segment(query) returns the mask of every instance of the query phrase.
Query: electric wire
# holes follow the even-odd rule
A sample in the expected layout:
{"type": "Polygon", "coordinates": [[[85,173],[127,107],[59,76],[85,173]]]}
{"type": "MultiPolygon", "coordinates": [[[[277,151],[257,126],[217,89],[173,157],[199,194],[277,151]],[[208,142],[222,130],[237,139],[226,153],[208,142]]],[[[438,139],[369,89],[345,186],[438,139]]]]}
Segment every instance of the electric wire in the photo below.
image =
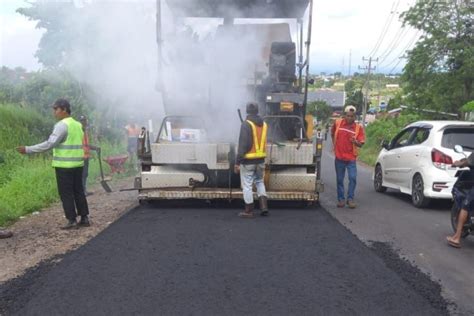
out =
{"type": "MultiPolygon", "coordinates": [[[[417,44],[417,42],[422,35],[419,34],[423,31],[419,29],[418,29],[417,33],[414,35],[410,41],[401,52],[398,57],[394,59],[388,64],[383,68],[387,68],[391,66],[398,58],[398,61],[395,65],[390,71],[389,74],[392,74],[393,72],[400,63],[406,57],[403,57],[407,50],[411,49],[416,42],[417,44]]],[[[437,2],[433,1],[429,9],[428,14],[425,15],[422,20],[421,23],[422,24],[425,22],[428,17],[430,12],[429,11],[433,10],[437,2]]],[[[429,64],[428,63],[425,69],[427,68],[429,64]]],[[[435,60],[431,61],[435,63],[435,60]]]]}
{"type": "Polygon", "coordinates": [[[376,54],[382,43],[393,20],[394,14],[399,6],[400,0],[398,0],[396,4],[392,3],[392,6],[388,17],[380,35],[374,47],[370,53],[369,52],[369,56],[372,56],[376,54]]]}
{"type": "Polygon", "coordinates": [[[398,52],[397,57],[396,57],[389,62],[384,65],[385,66],[380,66],[379,69],[386,69],[390,67],[396,62],[401,59],[406,52],[406,51],[411,48],[416,41],[420,36],[419,35],[420,31],[417,31],[402,49],[398,52]]]}
{"type": "Polygon", "coordinates": [[[416,41],[419,37],[419,35],[418,37],[419,32],[417,32],[410,42],[405,47],[402,51],[402,53],[399,57],[399,59],[397,63],[395,65],[390,71],[389,74],[392,74],[393,72],[403,59],[405,59],[405,57],[403,57],[404,53],[408,50],[412,48],[416,41]]]}
{"type": "Polygon", "coordinates": [[[400,43],[407,34],[408,32],[408,28],[400,28],[397,33],[394,37],[392,41],[387,47],[384,52],[380,55],[379,60],[379,67],[381,67],[386,59],[394,52],[394,50],[400,43]]]}

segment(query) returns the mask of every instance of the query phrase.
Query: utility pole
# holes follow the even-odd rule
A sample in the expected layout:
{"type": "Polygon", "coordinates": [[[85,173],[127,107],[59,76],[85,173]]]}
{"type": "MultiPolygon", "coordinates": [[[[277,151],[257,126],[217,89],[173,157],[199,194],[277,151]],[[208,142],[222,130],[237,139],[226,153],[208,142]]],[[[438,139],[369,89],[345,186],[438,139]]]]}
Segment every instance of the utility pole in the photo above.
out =
{"type": "Polygon", "coordinates": [[[348,76],[350,79],[351,73],[351,50],[350,50],[349,55],[349,59],[348,72],[348,76]]]}
{"type": "Polygon", "coordinates": [[[377,101],[377,106],[380,106],[381,92],[381,79],[379,75],[377,82],[378,84],[377,83],[378,88],[377,101]]]}
{"type": "Polygon", "coordinates": [[[342,61],[341,74],[341,78],[338,79],[343,79],[345,70],[345,58],[343,55],[342,61]]]}
{"type": "Polygon", "coordinates": [[[362,60],[364,61],[368,61],[369,63],[367,67],[359,67],[360,70],[367,70],[367,77],[365,85],[366,85],[365,93],[364,98],[364,104],[362,113],[362,124],[365,125],[365,122],[367,110],[369,91],[369,85],[370,75],[372,70],[375,70],[375,67],[372,68],[372,63],[373,61],[378,62],[378,58],[376,59],[372,59],[372,57],[369,57],[369,59],[367,59],[363,57],[362,60]]]}

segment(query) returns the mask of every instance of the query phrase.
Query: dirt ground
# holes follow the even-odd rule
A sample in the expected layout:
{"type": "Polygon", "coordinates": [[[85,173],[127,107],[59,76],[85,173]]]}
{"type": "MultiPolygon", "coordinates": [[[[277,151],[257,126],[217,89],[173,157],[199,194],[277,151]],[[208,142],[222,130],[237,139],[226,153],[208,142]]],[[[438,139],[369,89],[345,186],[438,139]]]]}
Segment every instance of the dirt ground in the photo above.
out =
{"type": "Polygon", "coordinates": [[[95,193],[87,198],[89,203],[91,226],[67,231],[60,229],[66,222],[61,204],[56,203],[50,207],[24,217],[9,228],[15,234],[12,238],[0,240],[0,284],[24,273],[27,269],[36,265],[43,260],[49,259],[80,247],[120,217],[128,210],[138,204],[136,191],[119,191],[120,189],[131,188],[133,183],[133,178],[125,178],[114,182],[110,184],[114,192],[106,193],[100,185],[93,186],[88,190],[95,193]]]}

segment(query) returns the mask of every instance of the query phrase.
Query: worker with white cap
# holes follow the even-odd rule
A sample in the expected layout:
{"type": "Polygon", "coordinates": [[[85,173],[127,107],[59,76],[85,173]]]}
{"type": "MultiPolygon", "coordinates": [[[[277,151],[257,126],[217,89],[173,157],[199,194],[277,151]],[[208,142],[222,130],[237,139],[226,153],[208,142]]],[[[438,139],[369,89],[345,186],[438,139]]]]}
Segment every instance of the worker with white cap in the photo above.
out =
{"type": "Polygon", "coordinates": [[[358,154],[358,149],[365,143],[365,136],[363,127],[359,124],[355,122],[356,114],[356,108],[352,105],[347,105],[344,110],[344,117],[340,119],[336,120],[332,128],[331,133],[334,148],[335,158],[335,165],[337,181],[337,199],[338,197],[337,207],[343,208],[346,204],[351,208],[355,208],[354,196],[355,192],[357,175],[357,166],[356,162],[358,154]],[[345,172],[347,168],[349,181],[349,185],[346,199],[344,186],[345,172]]]}

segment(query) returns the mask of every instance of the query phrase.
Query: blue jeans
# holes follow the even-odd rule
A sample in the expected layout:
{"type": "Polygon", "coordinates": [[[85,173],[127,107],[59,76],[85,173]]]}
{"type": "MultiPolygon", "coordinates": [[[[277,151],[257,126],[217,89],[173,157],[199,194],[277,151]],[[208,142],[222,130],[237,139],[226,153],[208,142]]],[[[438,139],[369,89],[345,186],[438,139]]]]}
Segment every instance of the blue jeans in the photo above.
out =
{"type": "Polygon", "coordinates": [[[264,184],[264,175],[265,167],[264,162],[260,164],[242,164],[240,167],[240,176],[243,193],[244,200],[246,204],[251,204],[254,202],[253,195],[253,182],[257,188],[257,197],[266,196],[266,192],[264,184]]]}
{"type": "Polygon", "coordinates": [[[335,166],[337,181],[337,195],[338,201],[344,201],[345,199],[344,180],[345,176],[345,172],[346,168],[348,172],[349,184],[347,198],[347,200],[354,200],[354,194],[356,186],[357,168],[356,161],[348,161],[340,160],[336,158],[335,161],[335,166]]]}

